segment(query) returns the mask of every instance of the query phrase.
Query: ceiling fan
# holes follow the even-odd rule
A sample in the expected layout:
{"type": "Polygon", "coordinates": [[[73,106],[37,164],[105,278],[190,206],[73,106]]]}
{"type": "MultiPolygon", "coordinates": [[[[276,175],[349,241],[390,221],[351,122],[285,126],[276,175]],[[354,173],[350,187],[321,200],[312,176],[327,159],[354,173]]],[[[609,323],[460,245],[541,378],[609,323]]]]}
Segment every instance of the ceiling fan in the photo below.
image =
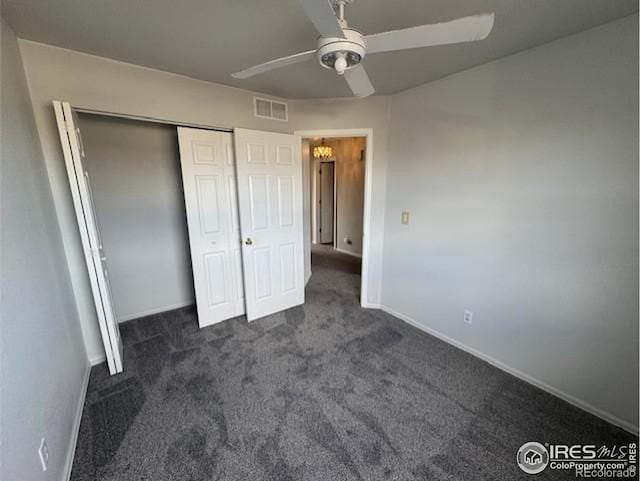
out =
{"type": "Polygon", "coordinates": [[[344,8],[354,0],[299,0],[308,16],[320,34],[316,49],[269,61],[232,74],[233,78],[244,79],[281,67],[310,60],[316,57],[323,67],[334,70],[339,75],[343,76],[356,97],[365,97],[376,92],[361,62],[367,54],[482,40],[488,36],[492,29],[494,21],[494,13],[490,13],[465,17],[447,22],[425,25],[364,36],[356,30],[349,28],[344,15],[344,8]]]}

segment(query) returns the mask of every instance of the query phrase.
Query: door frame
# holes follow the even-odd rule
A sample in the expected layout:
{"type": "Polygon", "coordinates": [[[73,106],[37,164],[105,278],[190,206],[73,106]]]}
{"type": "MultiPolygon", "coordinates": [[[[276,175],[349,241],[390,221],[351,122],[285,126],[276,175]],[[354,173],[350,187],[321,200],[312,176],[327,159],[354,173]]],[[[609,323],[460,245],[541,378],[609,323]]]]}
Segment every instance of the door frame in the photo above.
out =
{"type": "MultiPolygon", "coordinates": [[[[315,182],[313,186],[316,191],[315,200],[315,208],[311,214],[316,218],[312,219],[312,223],[315,222],[316,230],[315,235],[312,239],[312,243],[318,244],[322,244],[320,231],[321,225],[321,217],[322,213],[319,201],[321,185],[321,180],[319,174],[322,163],[332,163],[334,168],[333,177],[333,199],[332,203],[333,209],[333,225],[332,246],[335,250],[337,247],[337,163],[335,158],[331,158],[329,159],[313,159],[313,171],[312,180],[315,182]],[[315,238],[317,242],[313,242],[315,238]]],[[[314,197],[312,191],[312,199],[314,197]]]]}
{"type": "MultiPolygon", "coordinates": [[[[361,284],[360,303],[362,307],[368,307],[369,273],[370,247],[371,219],[371,213],[373,186],[373,128],[355,128],[353,129],[323,129],[295,130],[294,134],[305,138],[322,137],[329,138],[362,137],[366,137],[365,154],[365,174],[364,197],[363,220],[363,244],[362,253],[361,284]]],[[[303,185],[310,189],[310,179],[303,180],[303,185]]]]}

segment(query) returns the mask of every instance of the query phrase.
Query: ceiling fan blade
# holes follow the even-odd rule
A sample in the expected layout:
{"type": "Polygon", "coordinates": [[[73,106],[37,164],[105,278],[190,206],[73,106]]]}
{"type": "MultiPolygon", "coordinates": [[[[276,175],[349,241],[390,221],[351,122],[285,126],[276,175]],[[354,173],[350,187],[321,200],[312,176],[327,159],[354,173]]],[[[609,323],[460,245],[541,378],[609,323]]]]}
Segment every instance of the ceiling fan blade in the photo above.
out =
{"type": "Polygon", "coordinates": [[[415,27],[369,35],[365,37],[367,45],[367,54],[449,44],[475,41],[485,39],[492,30],[494,22],[494,13],[488,13],[460,18],[452,21],[415,27]]]}
{"type": "Polygon", "coordinates": [[[362,64],[360,64],[355,67],[344,72],[344,77],[353,93],[356,97],[364,97],[374,94],[375,90],[369,79],[369,78],[362,64]]]}
{"type": "Polygon", "coordinates": [[[315,58],[316,50],[311,50],[269,61],[246,69],[232,74],[231,76],[238,79],[244,79],[275,69],[280,68],[285,66],[310,60],[315,58]]]}
{"type": "Polygon", "coordinates": [[[341,26],[336,16],[331,0],[299,0],[306,14],[322,37],[335,37],[344,38],[344,34],[341,26]]]}

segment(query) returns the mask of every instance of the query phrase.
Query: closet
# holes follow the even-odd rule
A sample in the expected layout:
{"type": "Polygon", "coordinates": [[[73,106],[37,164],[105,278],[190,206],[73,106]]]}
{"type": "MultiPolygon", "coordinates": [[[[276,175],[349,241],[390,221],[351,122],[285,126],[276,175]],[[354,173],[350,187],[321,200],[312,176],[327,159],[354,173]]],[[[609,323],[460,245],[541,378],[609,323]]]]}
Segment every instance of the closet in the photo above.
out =
{"type": "Polygon", "coordinates": [[[114,305],[119,323],[195,304],[195,300],[177,130],[175,126],[82,113],[78,117],[85,155],[83,164],[91,191],[104,252],[107,262],[114,305]]]}
{"type": "MultiPolygon", "coordinates": [[[[190,261],[199,325],[204,327],[244,313],[249,321],[304,303],[301,140],[299,136],[243,129],[226,132],[212,129],[177,126],[184,209],[186,219],[190,261]]],[[[89,173],[86,167],[88,161],[77,114],[67,102],[54,101],[54,108],[90,284],[110,371],[112,375],[123,370],[122,346],[118,326],[118,314],[114,306],[108,269],[109,259],[103,247],[89,173]]],[[[136,260],[136,246],[132,245],[129,254],[136,260]]],[[[148,238],[148,248],[153,249],[153,238],[148,238]]],[[[147,287],[137,287],[141,296],[147,287]]],[[[144,205],[130,207],[144,209],[144,205]]]]}

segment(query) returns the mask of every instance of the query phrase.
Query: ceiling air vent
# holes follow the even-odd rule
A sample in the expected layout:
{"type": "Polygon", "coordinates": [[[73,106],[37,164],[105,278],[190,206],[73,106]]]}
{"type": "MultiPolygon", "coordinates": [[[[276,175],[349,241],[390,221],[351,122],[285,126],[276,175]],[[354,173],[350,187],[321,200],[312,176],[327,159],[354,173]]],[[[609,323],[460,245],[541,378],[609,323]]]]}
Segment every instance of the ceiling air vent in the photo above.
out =
{"type": "Polygon", "coordinates": [[[288,112],[286,103],[258,97],[254,97],[254,113],[256,117],[264,118],[283,121],[288,121],[288,112]]]}

